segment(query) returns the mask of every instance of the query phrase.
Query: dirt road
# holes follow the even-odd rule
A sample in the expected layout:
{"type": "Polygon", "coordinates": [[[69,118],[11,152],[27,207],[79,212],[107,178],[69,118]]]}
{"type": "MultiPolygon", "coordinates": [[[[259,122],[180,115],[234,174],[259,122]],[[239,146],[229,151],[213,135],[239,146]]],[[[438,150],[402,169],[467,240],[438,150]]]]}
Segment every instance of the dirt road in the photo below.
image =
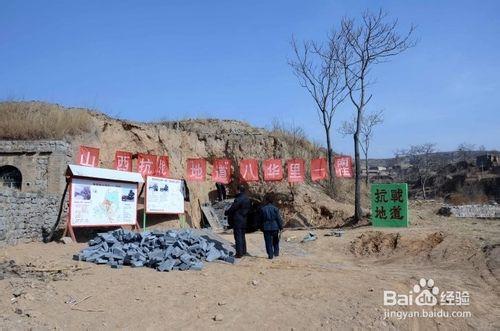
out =
{"type": "Polygon", "coordinates": [[[2,329],[206,329],[363,329],[368,328],[383,329],[500,329],[500,221],[446,218],[434,215],[437,205],[412,205],[412,223],[411,228],[380,230],[367,227],[346,231],[341,238],[324,236],[328,231],[317,231],[318,240],[305,243],[299,242],[308,231],[286,231],[283,236],[281,257],[271,261],[266,258],[262,236],[257,232],[248,236],[249,251],[253,256],[244,258],[235,265],[220,263],[207,263],[202,271],[193,271],[162,273],[148,268],[111,269],[107,266],[72,261],[71,256],[85,244],[30,243],[0,249],[0,261],[4,261],[3,268],[11,270],[0,282],[0,324],[2,329]],[[469,292],[470,305],[421,307],[417,306],[388,307],[383,305],[384,289],[407,295],[421,278],[432,279],[440,294],[448,291],[469,292]],[[386,317],[388,311],[410,312],[422,310],[472,315],[468,317],[404,318],[386,317]],[[17,265],[8,267],[8,260],[14,260],[17,265]]]}

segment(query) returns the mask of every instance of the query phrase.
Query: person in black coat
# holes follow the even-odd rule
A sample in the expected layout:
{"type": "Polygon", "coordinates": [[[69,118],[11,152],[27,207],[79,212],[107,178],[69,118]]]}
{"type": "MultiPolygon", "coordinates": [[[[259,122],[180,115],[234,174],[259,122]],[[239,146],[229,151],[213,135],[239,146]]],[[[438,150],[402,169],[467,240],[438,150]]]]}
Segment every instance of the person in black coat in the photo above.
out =
{"type": "Polygon", "coordinates": [[[280,232],[283,228],[283,222],[278,208],[273,205],[273,200],[271,195],[267,194],[265,197],[265,205],[261,208],[260,213],[262,225],[262,230],[264,234],[264,238],[265,242],[266,250],[269,259],[279,256],[279,242],[280,232]]]}
{"type": "Polygon", "coordinates": [[[226,189],[224,184],[217,182],[216,181],[216,186],[218,198],[218,201],[221,201],[226,200],[226,189]]]}
{"type": "Polygon", "coordinates": [[[231,226],[232,224],[235,241],[236,253],[236,258],[241,258],[242,256],[247,254],[246,241],[245,235],[246,231],[247,223],[247,217],[251,207],[251,203],[249,199],[245,193],[246,190],[244,186],[241,185],[237,187],[238,193],[233,203],[229,209],[225,211],[225,215],[228,216],[228,221],[231,226]]]}

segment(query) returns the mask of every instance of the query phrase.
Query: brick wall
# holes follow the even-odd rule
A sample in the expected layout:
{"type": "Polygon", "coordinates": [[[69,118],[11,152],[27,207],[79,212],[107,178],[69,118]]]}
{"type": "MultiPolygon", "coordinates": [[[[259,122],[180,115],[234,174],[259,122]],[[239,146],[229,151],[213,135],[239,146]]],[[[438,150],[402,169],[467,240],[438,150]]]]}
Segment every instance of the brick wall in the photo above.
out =
{"type": "MultiPolygon", "coordinates": [[[[20,170],[22,177],[22,183],[21,190],[11,189],[0,185],[0,244],[13,244],[24,241],[41,240],[44,227],[49,230],[56,221],[61,198],[65,185],[65,170],[72,157],[70,145],[62,141],[0,141],[0,167],[7,165],[13,166],[20,170]]],[[[64,225],[66,213],[64,213],[60,225],[64,225]]]]}
{"type": "Polygon", "coordinates": [[[23,178],[21,192],[39,192],[60,193],[63,191],[65,183],[64,172],[72,156],[70,145],[63,141],[0,141],[0,166],[10,165],[16,167],[21,171],[23,178]]]}
{"type": "Polygon", "coordinates": [[[55,194],[18,192],[18,190],[10,189],[0,190],[0,243],[15,244],[15,243],[42,239],[43,228],[50,229],[57,219],[61,196],[55,194]]]}

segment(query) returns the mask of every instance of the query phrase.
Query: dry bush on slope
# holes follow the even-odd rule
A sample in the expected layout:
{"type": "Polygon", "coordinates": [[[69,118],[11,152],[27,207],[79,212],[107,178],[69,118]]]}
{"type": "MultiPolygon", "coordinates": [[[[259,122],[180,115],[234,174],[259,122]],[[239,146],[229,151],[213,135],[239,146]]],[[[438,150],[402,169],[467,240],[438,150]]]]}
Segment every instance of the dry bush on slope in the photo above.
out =
{"type": "Polygon", "coordinates": [[[85,110],[81,109],[66,109],[57,105],[34,102],[0,102],[0,139],[17,139],[21,140],[38,139],[61,139],[67,136],[71,136],[90,131],[92,130],[94,122],[91,115],[85,110]]]}
{"type": "Polygon", "coordinates": [[[284,122],[276,119],[274,119],[271,124],[271,128],[268,130],[275,136],[284,140],[287,144],[287,152],[290,157],[298,157],[307,159],[311,159],[320,156],[324,157],[326,151],[316,142],[311,142],[307,137],[303,128],[292,124],[287,126],[284,122]]]}

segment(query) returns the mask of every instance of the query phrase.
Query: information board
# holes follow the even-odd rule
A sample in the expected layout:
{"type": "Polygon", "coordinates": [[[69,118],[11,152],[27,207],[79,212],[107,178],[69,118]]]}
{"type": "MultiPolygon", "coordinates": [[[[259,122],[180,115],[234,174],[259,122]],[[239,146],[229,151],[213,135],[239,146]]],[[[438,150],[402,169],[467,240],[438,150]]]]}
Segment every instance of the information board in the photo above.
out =
{"type": "Polygon", "coordinates": [[[184,197],[182,191],[182,180],[148,176],[146,180],[146,213],[171,214],[184,214],[184,197]]]}
{"type": "Polygon", "coordinates": [[[373,226],[378,227],[407,227],[409,223],[408,204],[408,187],[406,183],[392,183],[388,184],[371,184],[371,217],[373,226]]]}
{"type": "Polygon", "coordinates": [[[137,183],[131,183],[92,179],[73,178],[71,183],[70,218],[72,226],[99,226],[122,225],[136,225],[137,190],[137,183]]]}

